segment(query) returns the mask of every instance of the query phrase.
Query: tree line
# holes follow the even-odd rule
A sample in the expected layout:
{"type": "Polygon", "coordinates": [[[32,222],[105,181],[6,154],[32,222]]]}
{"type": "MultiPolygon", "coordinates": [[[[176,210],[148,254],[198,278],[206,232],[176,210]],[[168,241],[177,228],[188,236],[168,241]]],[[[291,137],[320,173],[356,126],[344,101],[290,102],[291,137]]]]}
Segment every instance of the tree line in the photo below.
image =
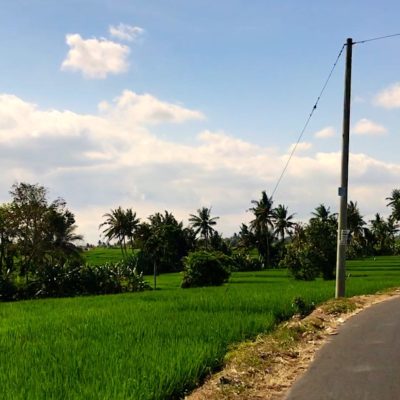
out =
{"type": "MultiPolygon", "coordinates": [[[[38,184],[18,183],[10,189],[11,201],[0,205],[0,299],[8,299],[98,293],[113,293],[146,289],[143,274],[156,274],[168,272],[184,271],[184,287],[211,284],[209,277],[220,269],[220,275],[216,279],[219,285],[228,278],[231,271],[255,270],[269,268],[287,268],[295,278],[309,280],[321,276],[325,279],[333,279],[335,269],[336,249],[337,216],[322,204],[316,207],[307,223],[294,222],[295,214],[290,213],[287,206],[280,204],[275,207],[273,200],[263,190],[259,199],[251,201],[249,211],[253,216],[249,224],[242,224],[238,233],[229,238],[223,238],[216,228],[219,216],[212,216],[212,208],[202,207],[189,216],[187,227],[168,211],[154,213],[145,220],[141,220],[132,208],[116,208],[103,215],[103,221],[99,226],[106,241],[117,244],[121,248],[122,259],[121,263],[92,267],[85,265],[81,245],[83,237],[76,233],[75,215],[68,209],[65,200],[58,198],[50,203],[47,190],[38,184]]],[[[395,188],[387,199],[391,213],[387,219],[378,214],[367,223],[361,214],[357,202],[350,201],[348,205],[348,218],[349,240],[347,250],[347,258],[381,255],[399,254],[397,235],[400,216],[400,190],[395,188]]]]}

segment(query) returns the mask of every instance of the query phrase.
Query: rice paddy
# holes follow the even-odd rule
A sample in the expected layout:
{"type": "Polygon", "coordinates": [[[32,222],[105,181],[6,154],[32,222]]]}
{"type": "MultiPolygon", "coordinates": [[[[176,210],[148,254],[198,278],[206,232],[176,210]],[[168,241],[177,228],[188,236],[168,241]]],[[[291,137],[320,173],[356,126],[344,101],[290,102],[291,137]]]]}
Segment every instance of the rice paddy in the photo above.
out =
{"type": "MultiPolygon", "coordinates": [[[[334,296],[334,283],[320,280],[309,282],[293,281],[282,269],[257,272],[234,273],[229,284],[218,288],[179,289],[181,274],[160,275],[157,285],[161,290],[129,294],[26,301],[13,303],[0,303],[0,383],[2,399],[157,399],[178,398],[199,383],[206,373],[220,364],[224,355],[232,344],[272,329],[277,322],[293,314],[292,300],[299,296],[307,302],[319,303],[334,296]]],[[[400,286],[400,257],[383,257],[350,262],[348,268],[347,295],[370,293],[389,287],[400,286]]]]}

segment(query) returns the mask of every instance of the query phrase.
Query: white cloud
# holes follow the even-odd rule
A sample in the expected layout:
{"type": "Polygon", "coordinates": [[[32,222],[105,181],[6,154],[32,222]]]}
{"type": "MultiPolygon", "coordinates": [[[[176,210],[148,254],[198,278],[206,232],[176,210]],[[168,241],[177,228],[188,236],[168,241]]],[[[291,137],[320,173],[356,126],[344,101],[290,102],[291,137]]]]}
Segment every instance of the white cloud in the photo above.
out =
{"type": "Polygon", "coordinates": [[[374,103],[379,106],[390,109],[396,108],[400,108],[400,82],[398,82],[380,92],[374,99],[374,103]]]}
{"type": "MultiPolygon", "coordinates": [[[[262,147],[222,132],[202,131],[197,136],[197,141],[189,145],[162,139],[150,130],[152,123],[188,121],[204,117],[200,112],[165,102],[149,95],[140,95],[127,91],[113,101],[104,103],[99,114],[88,115],[58,110],[46,110],[12,95],[0,95],[0,173],[1,201],[7,201],[7,191],[16,180],[38,182],[50,188],[52,197],[63,196],[76,216],[80,230],[89,242],[97,242],[99,235],[98,227],[104,213],[118,206],[133,207],[142,219],[146,219],[149,214],[167,209],[186,222],[188,215],[203,205],[212,206],[214,214],[220,216],[217,228],[228,235],[239,229],[240,223],[251,219],[251,214],[246,212],[252,199],[258,199],[263,189],[270,193],[288,157],[287,152],[279,152],[275,149],[262,147]],[[159,108],[166,111],[160,119],[159,108]]],[[[338,203],[337,190],[339,183],[340,153],[314,153],[309,151],[306,155],[300,152],[295,154],[279,187],[274,204],[285,203],[298,218],[308,218],[312,210],[320,203],[326,203],[334,212],[338,203]]],[[[350,154],[350,180],[349,199],[358,200],[363,213],[385,212],[384,200],[398,183],[400,165],[387,163],[364,154],[354,154],[350,154]]],[[[300,147],[310,150],[309,144],[303,143],[300,147]]]]}
{"type": "Polygon", "coordinates": [[[315,133],[314,136],[316,138],[325,139],[323,138],[328,138],[332,137],[336,135],[336,132],[334,128],[330,126],[328,126],[315,133]]]}
{"type": "Polygon", "coordinates": [[[353,129],[354,133],[358,135],[369,135],[376,136],[383,135],[387,133],[387,129],[383,126],[367,119],[363,118],[356,123],[353,129]]]}
{"type": "Polygon", "coordinates": [[[111,36],[121,40],[132,41],[134,41],[136,38],[144,33],[144,29],[136,26],[132,26],[125,24],[121,23],[117,26],[110,26],[109,28],[109,32],[111,36]]]}
{"type": "Polygon", "coordinates": [[[135,123],[157,124],[160,123],[181,123],[190,120],[200,120],[205,118],[201,112],[185,108],[179,105],[164,102],[149,94],[140,95],[126,89],[120,96],[116,98],[110,103],[104,101],[99,104],[99,111],[106,116],[115,120],[124,121],[130,124],[135,123]]]}
{"type": "Polygon", "coordinates": [[[70,34],[66,36],[66,42],[70,49],[66,57],[61,66],[62,70],[80,71],[87,79],[102,79],[106,78],[108,74],[119,74],[125,72],[128,68],[127,58],[130,52],[129,47],[103,38],[84,39],[78,34],[70,34]]]}
{"type": "Polygon", "coordinates": [[[96,116],[77,114],[70,111],[60,111],[52,109],[46,110],[40,110],[36,104],[26,102],[16,96],[7,94],[0,94],[0,143],[9,143],[18,145],[19,141],[31,138],[48,137],[60,138],[61,137],[79,137],[89,130],[96,126],[98,131],[106,130],[105,121],[96,116]]]}
{"type": "Polygon", "coordinates": [[[312,143],[306,142],[301,142],[297,143],[293,143],[288,149],[288,153],[293,153],[291,152],[295,149],[296,154],[297,153],[306,151],[311,149],[312,147],[312,143]]]}

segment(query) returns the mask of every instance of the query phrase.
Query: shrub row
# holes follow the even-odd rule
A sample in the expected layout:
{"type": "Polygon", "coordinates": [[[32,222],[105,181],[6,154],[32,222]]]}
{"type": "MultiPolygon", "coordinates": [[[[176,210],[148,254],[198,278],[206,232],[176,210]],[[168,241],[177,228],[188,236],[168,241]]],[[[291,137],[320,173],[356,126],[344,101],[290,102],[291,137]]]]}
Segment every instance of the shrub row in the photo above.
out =
{"type": "Polygon", "coordinates": [[[41,269],[28,281],[21,281],[17,276],[10,274],[0,275],[0,300],[4,301],[48,297],[60,297],[80,295],[101,294],[107,294],[142,291],[151,288],[144,280],[143,274],[137,273],[136,269],[127,263],[123,261],[122,262],[111,264],[106,264],[99,266],[71,266],[67,263],[62,265],[49,265],[41,269]]]}

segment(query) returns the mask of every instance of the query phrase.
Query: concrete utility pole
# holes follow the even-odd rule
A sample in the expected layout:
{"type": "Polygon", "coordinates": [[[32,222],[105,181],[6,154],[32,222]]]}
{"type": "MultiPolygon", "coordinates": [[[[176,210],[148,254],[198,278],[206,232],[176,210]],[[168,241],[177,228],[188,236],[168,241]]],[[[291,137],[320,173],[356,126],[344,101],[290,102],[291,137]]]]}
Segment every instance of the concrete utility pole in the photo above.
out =
{"type": "Polygon", "coordinates": [[[346,247],[348,238],[347,221],[348,184],[349,145],[350,117],[351,87],[352,50],[353,43],[352,38],[347,38],[345,80],[344,106],[343,121],[342,148],[341,177],[341,185],[339,189],[340,203],[340,208],[338,222],[337,251],[336,278],[336,288],[335,297],[337,298],[345,296],[345,265],[346,247]]]}

